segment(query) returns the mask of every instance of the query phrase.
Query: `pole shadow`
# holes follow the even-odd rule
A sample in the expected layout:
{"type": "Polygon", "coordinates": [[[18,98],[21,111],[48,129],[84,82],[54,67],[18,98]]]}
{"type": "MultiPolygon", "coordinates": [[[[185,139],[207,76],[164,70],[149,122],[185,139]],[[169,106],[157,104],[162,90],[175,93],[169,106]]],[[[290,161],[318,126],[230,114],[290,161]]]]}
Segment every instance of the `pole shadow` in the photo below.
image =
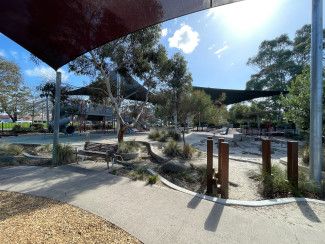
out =
{"type": "Polygon", "coordinates": [[[205,230],[213,232],[216,232],[219,224],[224,207],[224,205],[219,204],[215,203],[208,216],[205,222],[204,226],[205,230]]]}
{"type": "Polygon", "coordinates": [[[310,206],[308,202],[297,202],[297,205],[304,216],[305,217],[312,222],[317,223],[321,223],[321,221],[318,217],[314,211],[310,206]]]}

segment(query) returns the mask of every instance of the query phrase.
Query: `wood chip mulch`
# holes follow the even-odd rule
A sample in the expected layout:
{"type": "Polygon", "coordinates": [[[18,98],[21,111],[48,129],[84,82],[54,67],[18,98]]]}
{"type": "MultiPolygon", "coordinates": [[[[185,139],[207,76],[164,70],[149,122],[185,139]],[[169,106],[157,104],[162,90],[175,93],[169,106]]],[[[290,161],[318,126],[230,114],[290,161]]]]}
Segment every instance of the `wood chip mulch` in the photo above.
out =
{"type": "Polygon", "coordinates": [[[40,197],[36,197],[19,193],[0,191],[0,243],[141,243],[139,240],[129,234],[125,231],[111,223],[91,213],[68,204],[40,197]]]}

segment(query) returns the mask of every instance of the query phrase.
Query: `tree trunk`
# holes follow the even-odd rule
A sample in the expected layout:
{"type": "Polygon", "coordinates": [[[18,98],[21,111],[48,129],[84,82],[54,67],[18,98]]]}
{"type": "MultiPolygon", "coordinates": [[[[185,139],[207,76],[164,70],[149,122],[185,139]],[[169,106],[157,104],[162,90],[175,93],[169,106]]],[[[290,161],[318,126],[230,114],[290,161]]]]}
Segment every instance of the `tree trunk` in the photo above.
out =
{"type": "Polygon", "coordinates": [[[124,141],[124,136],[126,129],[127,131],[128,126],[127,126],[123,124],[122,125],[121,123],[120,128],[118,132],[118,143],[120,143],[124,141]]]}

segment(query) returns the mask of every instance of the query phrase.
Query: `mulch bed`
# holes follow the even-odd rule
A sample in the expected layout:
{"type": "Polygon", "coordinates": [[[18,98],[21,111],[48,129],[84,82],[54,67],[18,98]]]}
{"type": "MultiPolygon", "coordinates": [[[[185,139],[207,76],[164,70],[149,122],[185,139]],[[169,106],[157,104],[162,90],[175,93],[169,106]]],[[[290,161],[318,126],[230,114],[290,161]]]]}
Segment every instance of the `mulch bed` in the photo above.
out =
{"type": "Polygon", "coordinates": [[[111,223],[91,213],[68,204],[40,197],[36,197],[19,193],[0,191],[0,243],[143,243],[125,231],[111,223]]]}

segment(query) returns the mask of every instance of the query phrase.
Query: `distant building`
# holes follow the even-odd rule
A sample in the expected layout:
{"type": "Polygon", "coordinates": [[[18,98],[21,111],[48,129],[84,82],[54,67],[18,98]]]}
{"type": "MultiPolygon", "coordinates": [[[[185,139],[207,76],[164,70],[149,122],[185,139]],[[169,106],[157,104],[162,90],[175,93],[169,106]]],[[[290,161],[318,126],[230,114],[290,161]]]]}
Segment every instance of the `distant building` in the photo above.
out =
{"type": "Polygon", "coordinates": [[[12,122],[12,119],[6,114],[0,114],[0,122],[12,122]]]}

